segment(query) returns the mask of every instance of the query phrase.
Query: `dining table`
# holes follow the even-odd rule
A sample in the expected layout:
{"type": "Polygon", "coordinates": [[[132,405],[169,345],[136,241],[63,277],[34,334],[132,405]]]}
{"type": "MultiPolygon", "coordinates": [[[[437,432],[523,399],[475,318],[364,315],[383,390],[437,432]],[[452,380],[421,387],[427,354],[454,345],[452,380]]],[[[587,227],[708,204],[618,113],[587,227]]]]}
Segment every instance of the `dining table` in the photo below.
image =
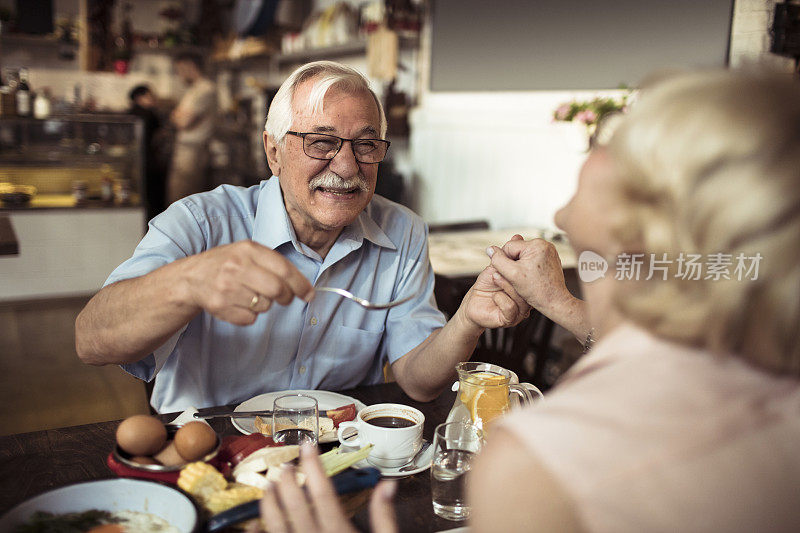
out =
{"type": "Polygon", "coordinates": [[[529,227],[514,227],[505,229],[486,229],[443,231],[431,232],[428,238],[430,260],[434,273],[438,276],[454,279],[461,278],[476,278],[485,267],[489,265],[490,259],[486,252],[487,246],[502,246],[516,234],[520,234],[525,240],[543,239],[554,245],[564,270],[576,269],[577,258],[564,233],[543,228],[529,227]]]}
{"type": "MultiPolygon", "coordinates": [[[[106,463],[107,457],[115,445],[115,432],[120,421],[116,420],[4,436],[0,437],[0,516],[16,505],[38,494],[70,484],[117,477],[106,463]]],[[[465,523],[446,520],[435,515],[432,508],[430,472],[426,470],[408,477],[397,479],[398,486],[394,501],[400,531],[419,532],[440,531],[462,527],[465,523]]],[[[425,415],[423,437],[430,441],[436,426],[444,421],[453,405],[456,393],[447,391],[431,402],[418,402],[413,400],[394,382],[365,386],[336,392],[350,396],[368,405],[379,403],[398,403],[413,406],[425,415]]],[[[209,423],[221,437],[241,434],[227,417],[210,419],[209,423]]],[[[368,505],[364,503],[356,510],[352,520],[358,530],[369,531],[368,505]]],[[[204,414],[235,408],[234,404],[211,409],[201,409],[204,414]]],[[[166,422],[173,420],[178,413],[158,415],[166,422]]]]}

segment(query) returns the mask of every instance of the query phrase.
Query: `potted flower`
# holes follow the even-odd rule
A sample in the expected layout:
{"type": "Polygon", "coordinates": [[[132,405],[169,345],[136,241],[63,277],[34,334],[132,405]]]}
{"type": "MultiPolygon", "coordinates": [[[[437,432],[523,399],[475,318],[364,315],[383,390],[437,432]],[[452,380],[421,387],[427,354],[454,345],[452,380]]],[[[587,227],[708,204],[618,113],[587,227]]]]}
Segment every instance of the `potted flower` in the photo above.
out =
{"type": "Polygon", "coordinates": [[[627,89],[627,92],[619,97],[598,97],[585,101],[573,101],[564,103],[558,106],[553,113],[553,121],[577,122],[585,125],[590,136],[592,135],[598,122],[608,113],[624,111],[628,105],[628,101],[631,95],[631,91],[627,89]]]}

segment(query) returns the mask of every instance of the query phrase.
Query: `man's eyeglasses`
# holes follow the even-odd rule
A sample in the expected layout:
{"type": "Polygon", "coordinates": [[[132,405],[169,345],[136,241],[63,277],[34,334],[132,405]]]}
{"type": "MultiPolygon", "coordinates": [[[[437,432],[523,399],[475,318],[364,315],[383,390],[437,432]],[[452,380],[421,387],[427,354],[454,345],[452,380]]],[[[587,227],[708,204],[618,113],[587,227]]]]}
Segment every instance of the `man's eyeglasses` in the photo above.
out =
{"type": "Polygon", "coordinates": [[[356,161],[363,163],[380,163],[385,157],[391,142],[380,139],[346,139],[332,135],[317,133],[303,133],[292,131],[287,131],[288,134],[303,138],[303,151],[309,157],[320,160],[332,160],[340,150],[346,140],[350,142],[356,161]]]}

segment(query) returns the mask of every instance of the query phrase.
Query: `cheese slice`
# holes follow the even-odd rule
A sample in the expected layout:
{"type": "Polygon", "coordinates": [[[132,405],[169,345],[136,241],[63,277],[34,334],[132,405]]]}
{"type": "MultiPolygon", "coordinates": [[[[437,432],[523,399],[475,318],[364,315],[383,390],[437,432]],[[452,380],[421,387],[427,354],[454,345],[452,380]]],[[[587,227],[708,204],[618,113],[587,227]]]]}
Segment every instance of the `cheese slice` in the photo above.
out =
{"type": "Polygon", "coordinates": [[[266,476],[256,472],[249,471],[245,471],[239,473],[235,478],[237,482],[243,484],[255,487],[260,489],[265,490],[270,483],[266,476]]]}
{"type": "Polygon", "coordinates": [[[257,450],[249,455],[244,459],[234,468],[233,473],[234,478],[245,472],[263,472],[273,465],[279,465],[293,460],[299,456],[299,446],[295,445],[283,446],[267,447],[257,450]]]}
{"type": "MultiPolygon", "coordinates": [[[[283,465],[275,465],[270,467],[267,471],[265,478],[267,482],[271,482],[276,483],[279,481],[282,470],[283,465]]],[[[295,475],[296,483],[301,487],[305,482],[306,477],[304,473],[296,470],[295,475]]]]}

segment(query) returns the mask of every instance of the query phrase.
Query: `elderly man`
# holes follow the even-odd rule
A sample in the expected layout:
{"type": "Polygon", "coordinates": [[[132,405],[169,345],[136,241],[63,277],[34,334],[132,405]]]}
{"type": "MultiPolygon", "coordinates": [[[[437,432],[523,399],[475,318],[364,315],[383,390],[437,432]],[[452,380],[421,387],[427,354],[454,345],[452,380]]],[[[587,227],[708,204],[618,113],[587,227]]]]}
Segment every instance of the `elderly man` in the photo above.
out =
{"type": "Polygon", "coordinates": [[[432,268],[429,264],[425,224],[409,210],[373,194],[379,164],[390,145],[385,139],[386,121],[379,101],[360,73],[333,62],[315,62],[299,68],[283,84],[270,106],[263,141],[273,177],[249,188],[226,186],[185,198],[154,219],[133,256],[112,273],[103,289],[89,302],[76,321],[76,348],[82,360],[90,364],[118,364],[142,380],[156,379],[151,403],[159,412],[232,403],[272,390],[317,388],[334,390],[380,382],[386,361],[400,385],[413,399],[432,400],[451,381],[454,364],[469,357],[483,328],[515,325],[530,309],[505,281],[493,281],[491,270],[482,274],[448,324],[434,305],[432,268]],[[337,295],[313,291],[315,286],[339,287],[378,303],[413,296],[409,302],[388,310],[368,310],[337,295]]]}

